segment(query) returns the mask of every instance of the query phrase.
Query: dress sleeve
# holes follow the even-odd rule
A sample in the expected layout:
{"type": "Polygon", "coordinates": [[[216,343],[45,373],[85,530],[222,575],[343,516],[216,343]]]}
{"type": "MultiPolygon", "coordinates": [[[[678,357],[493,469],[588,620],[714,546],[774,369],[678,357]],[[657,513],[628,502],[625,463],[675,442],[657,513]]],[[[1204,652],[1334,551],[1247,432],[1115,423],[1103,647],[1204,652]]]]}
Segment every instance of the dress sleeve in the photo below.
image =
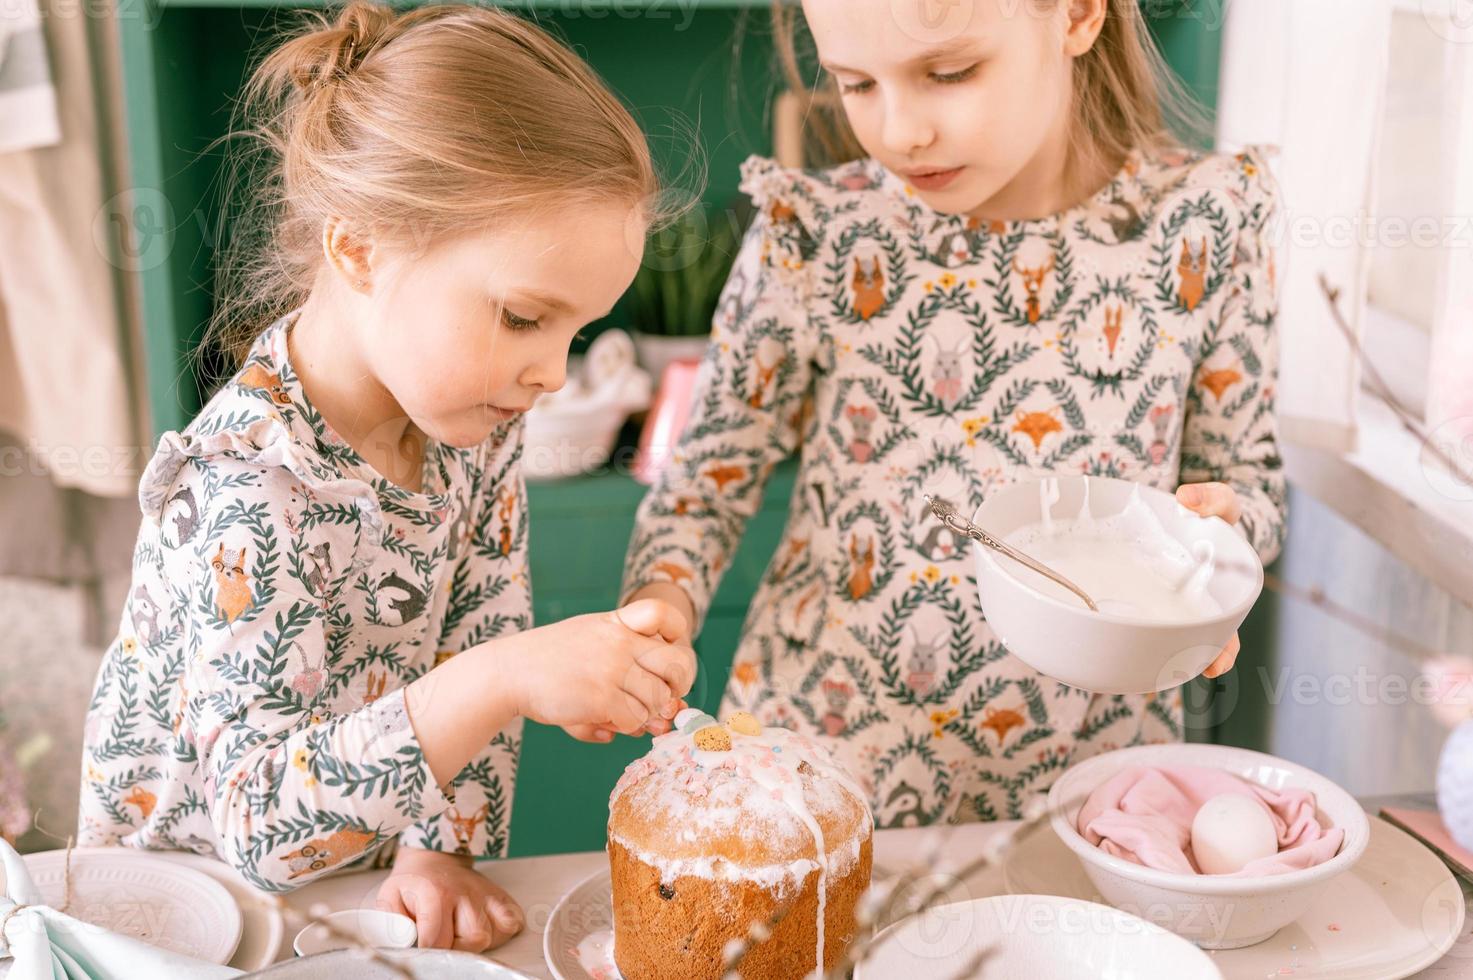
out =
{"type": "Polygon", "coordinates": [[[1189,391],[1182,439],[1180,483],[1224,481],[1238,493],[1243,507],[1239,525],[1266,565],[1279,554],[1285,532],[1286,488],[1274,410],[1278,357],[1275,249],[1271,237],[1278,208],[1277,191],[1261,152],[1252,150],[1236,158],[1235,191],[1242,201],[1237,245],[1230,284],[1219,315],[1209,324],[1189,391]]]}
{"type": "MultiPolygon", "coordinates": [[[[532,609],[528,567],[529,524],[521,462],[524,424],[519,419],[488,451],[487,459],[475,474],[467,505],[452,527],[450,546],[453,566],[449,582],[449,596],[436,653],[437,664],[474,645],[531,628],[532,609]]],[[[521,723],[515,722],[502,731],[450,782],[451,806],[412,823],[398,838],[402,846],[489,858],[505,856],[508,847],[512,799],[520,746],[521,723]]]]}
{"type": "Polygon", "coordinates": [[[366,524],[362,511],[350,501],[322,498],[285,469],[216,459],[187,461],[169,490],[170,497],[187,488],[200,506],[199,523],[187,540],[161,549],[162,573],[185,614],[178,728],[184,728],[178,752],[195,755],[221,856],[257,886],[273,892],[295,888],[361,855],[449,802],[435,783],[405,711],[402,687],[335,717],[321,717],[313,707],[334,693],[335,675],[327,668],[339,658],[349,632],[340,620],[334,596],[359,569],[355,560],[366,524]],[[325,545],[331,550],[336,576],[306,558],[325,545]]]}
{"type": "Polygon", "coordinates": [[[755,158],[745,165],[742,188],[753,196],[758,210],[743,240],[715,314],[710,342],[698,374],[687,424],[667,464],[641,504],[626,559],[622,595],[626,596],[652,582],[673,582],[690,595],[700,625],[750,517],[760,508],[764,486],[773,468],[798,448],[805,423],[804,405],[812,384],[817,331],[811,319],[814,276],[810,274],[819,220],[801,178],[769,161],[755,158]]]}

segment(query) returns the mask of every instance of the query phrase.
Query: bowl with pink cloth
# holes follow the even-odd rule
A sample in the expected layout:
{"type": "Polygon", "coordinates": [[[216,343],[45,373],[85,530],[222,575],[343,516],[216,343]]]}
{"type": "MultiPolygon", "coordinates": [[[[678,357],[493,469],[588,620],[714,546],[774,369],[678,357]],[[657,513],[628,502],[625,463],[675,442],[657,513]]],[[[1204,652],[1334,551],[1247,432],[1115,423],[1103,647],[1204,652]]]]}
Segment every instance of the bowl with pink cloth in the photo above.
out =
{"type": "Polygon", "coordinates": [[[1231,949],[1260,943],[1303,915],[1318,895],[1359,860],[1369,842],[1369,821],[1357,801],[1332,781],[1301,765],[1251,750],[1216,745],[1172,744],[1139,746],[1106,753],[1071,766],[1050,789],[1048,804],[1052,829],[1081,862],[1088,877],[1108,904],[1164,927],[1208,949],[1231,949]],[[1272,828],[1266,848],[1255,850],[1253,832],[1261,825],[1272,828]]]}

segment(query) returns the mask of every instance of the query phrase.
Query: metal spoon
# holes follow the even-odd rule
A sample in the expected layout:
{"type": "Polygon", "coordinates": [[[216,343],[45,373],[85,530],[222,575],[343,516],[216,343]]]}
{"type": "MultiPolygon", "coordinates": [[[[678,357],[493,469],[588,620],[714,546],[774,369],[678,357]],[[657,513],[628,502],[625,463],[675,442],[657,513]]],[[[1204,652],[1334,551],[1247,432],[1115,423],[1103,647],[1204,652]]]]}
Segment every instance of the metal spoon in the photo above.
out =
{"type": "Polygon", "coordinates": [[[1084,601],[1090,610],[1098,612],[1098,607],[1088,594],[1065,577],[993,536],[970,521],[960,516],[955,505],[947,500],[924,493],[923,498],[936,518],[953,531],[970,537],[990,548],[1030,568],[1071,591],[1084,601]]]}

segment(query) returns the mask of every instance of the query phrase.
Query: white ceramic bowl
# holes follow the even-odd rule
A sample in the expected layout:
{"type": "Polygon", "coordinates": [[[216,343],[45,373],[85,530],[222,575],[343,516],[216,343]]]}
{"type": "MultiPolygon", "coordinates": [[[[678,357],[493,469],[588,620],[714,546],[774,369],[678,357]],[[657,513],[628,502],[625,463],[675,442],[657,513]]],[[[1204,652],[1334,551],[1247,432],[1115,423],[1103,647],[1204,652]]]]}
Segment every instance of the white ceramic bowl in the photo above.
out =
{"type": "MultiPolygon", "coordinates": [[[[1201,674],[1233,636],[1263,589],[1263,567],[1254,549],[1242,535],[1220,519],[1199,517],[1182,507],[1171,494],[1129,481],[1083,476],[1047,477],[1058,482],[1059,498],[1050,511],[1055,519],[1073,519],[1080,511],[1087,485],[1090,513],[1099,518],[1121,513],[1134,492],[1158,517],[1169,534],[1189,547],[1202,539],[1212,543],[1217,569],[1206,589],[1223,611],[1210,619],[1181,623],[1167,623],[1091,611],[1080,601],[1059,599],[1029,586],[1006,566],[1012,566],[1029,578],[1037,574],[974,541],[979,594],[984,615],[1001,642],[1014,655],[1043,674],[1079,688],[1107,694],[1138,694],[1174,688],[1201,674]]],[[[991,493],[972,520],[992,535],[1005,539],[1015,530],[1041,521],[1040,481],[1026,481],[991,493]]]]}
{"type": "Polygon", "coordinates": [[[1066,846],[1078,856],[1091,882],[1108,904],[1161,925],[1207,949],[1230,949],[1259,943],[1302,916],[1319,894],[1360,859],[1369,841],[1369,821],[1357,801],[1332,781],[1298,764],[1246,749],[1204,744],[1173,744],[1130,747],[1091,758],[1068,768],[1047,795],[1051,826],[1066,846]],[[1149,868],[1112,856],[1085,840],[1077,828],[1078,812],[1095,789],[1122,770],[1134,766],[1183,766],[1221,768],[1272,789],[1299,788],[1314,793],[1321,823],[1346,833],[1339,852],[1331,860],[1307,869],[1256,878],[1184,875],[1149,868]]]}
{"type": "Polygon", "coordinates": [[[417,939],[417,928],[412,918],[396,913],[374,909],[349,909],[330,913],[299,932],[294,941],[294,949],[298,956],[309,956],[320,953],[349,948],[352,944],[346,937],[350,937],[375,948],[400,949],[412,947],[417,939]]]}
{"type": "Polygon", "coordinates": [[[980,952],[987,951],[979,972],[965,974],[983,980],[1074,980],[1085,977],[1119,980],[1221,980],[1222,974],[1207,955],[1184,940],[1144,920],[1103,905],[1055,896],[1005,895],[936,907],[884,930],[872,955],[857,967],[854,980],[886,980],[958,976],[980,952]]]}

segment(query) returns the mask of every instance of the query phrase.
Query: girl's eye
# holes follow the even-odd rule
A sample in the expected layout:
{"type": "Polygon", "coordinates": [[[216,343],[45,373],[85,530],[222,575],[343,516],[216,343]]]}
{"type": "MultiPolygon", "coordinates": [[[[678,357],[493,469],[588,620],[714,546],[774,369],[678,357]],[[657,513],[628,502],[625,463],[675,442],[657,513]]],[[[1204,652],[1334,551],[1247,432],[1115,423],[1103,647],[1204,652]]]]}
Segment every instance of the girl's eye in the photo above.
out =
{"type": "Polygon", "coordinates": [[[511,330],[518,331],[536,330],[541,320],[521,317],[503,307],[502,312],[503,321],[511,330]]]}
{"type": "Polygon", "coordinates": [[[931,74],[932,79],[943,84],[954,84],[968,80],[976,74],[979,66],[975,64],[969,67],[956,72],[942,73],[937,72],[931,74]]]}
{"type": "Polygon", "coordinates": [[[841,94],[861,94],[872,89],[874,84],[872,80],[866,80],[861,82],[847,83],[840,81],[839,83],[841,94]]]}

